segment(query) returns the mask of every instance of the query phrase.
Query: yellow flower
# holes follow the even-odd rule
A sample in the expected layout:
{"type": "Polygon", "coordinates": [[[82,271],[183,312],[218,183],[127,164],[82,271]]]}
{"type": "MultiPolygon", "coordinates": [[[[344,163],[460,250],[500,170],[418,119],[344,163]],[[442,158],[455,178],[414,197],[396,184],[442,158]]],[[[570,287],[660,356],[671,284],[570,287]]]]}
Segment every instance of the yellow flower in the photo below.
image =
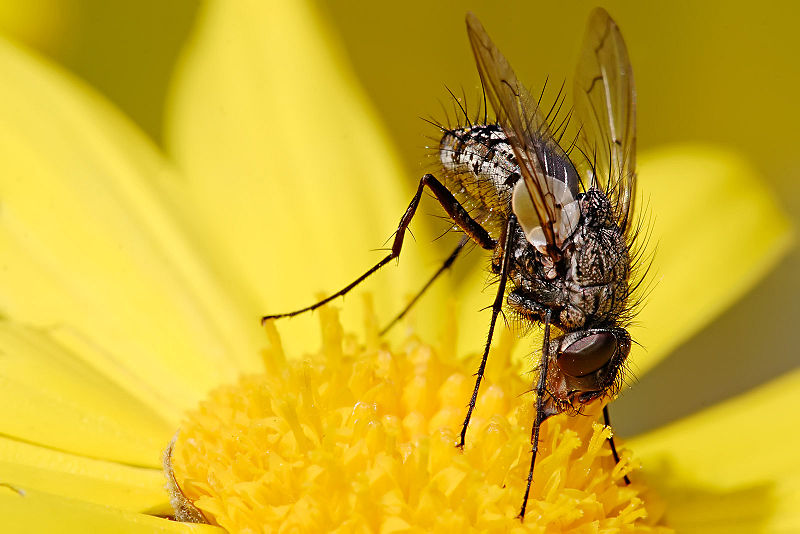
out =
{"type": "Polygon", "coordinates": [[[326,308],[320,312],[325,341],[319,353],[286,362],[277,333],[268,326],[274,346],[265,354],[266,374],[244,377],[236,385],[220,388],[189,415],[165,457],[175,509],[189,512],[181,518],[221,525],[231,532],[272,531],[439,532],[543,532],[548,530],[612,532],[634,527],[641,532],[672,532],[656,525],[660,520],[659,507],[648,501],[641,482],[626,486],[622,478],[635,467],[626,453],[616,465],[607,442],[611,429],[595,422],[603,409],[599,402],[587,407],[583,418],[562,414],[544,423],[537,467],[524,525],[517,520],[530,460],[531,425],[535,414],[520,364],[513,364],[509,331],[492,355],[490,373],[494,380],[484,385],[463,453],[455,445],[464,415],[463,403],[473,388],[472,367],[462,359],[451,359],[413,338],[392,352],[378,342],[377,321],[368,312],[366,341],[343,334],[335,313],[326,308]]]}
{"type": "MultiPolygon", "coordinates": [[[[218,532],[216,527],[178,523],[159,517],[171,514],[159,456],[182,420],[211,389],[264,369],[261,354],[266,343],[257,317],[309,300],[318,289],[336,287],[373,259],[368,250],[384,240],[409,197],[387,143],[338,50],[311,8],[295,2],[273,10],[259,3],[209,3],[174,81],[168,133],[168,155],[163,155],[112,108],[88,88],[8,42],[0,46],[0,254],[4,284],[0,304],[0,524],[5,532],[218,532]]],[[[788,241],[787,224],[745,164],[723,151],[688,146],[662,150],[644,159],[639,172],[656,219],[658,285],[638,318],[643,328],[632,333],[649,350],[631,354],[641,373],[735,299],[777,260],[788,241]],[[675,202],[672,189],[695,192],[687,201],[675,202]],[[696,273],[714,273],[712,282],[696,273]]],[[[800,376],[796,372],[754,393],[627,444],[646,468],[639,473],[665,495],[668,520],[678,528],[705,525],[727,531],[732,516],[743,531],[791,529],[798,524],[797,428],[787,427],[785,414],[800,398],[800,376]]],[[[386,318],[434,261],[423,246],[411,248],[398,268],[382,277],[378,315],[386,318]]],[[[303,347],[309,327],[297,321],[287,325],[284,339],[303,347]]],[[[473,312],[458,321],[461,330],[484,330],[483,319],[473,312]]],[[[460,294],[479,285],[443,281],[442,293],[460,294]]],[[[421,318],[443,315],[434,297],[421,318]]]]}

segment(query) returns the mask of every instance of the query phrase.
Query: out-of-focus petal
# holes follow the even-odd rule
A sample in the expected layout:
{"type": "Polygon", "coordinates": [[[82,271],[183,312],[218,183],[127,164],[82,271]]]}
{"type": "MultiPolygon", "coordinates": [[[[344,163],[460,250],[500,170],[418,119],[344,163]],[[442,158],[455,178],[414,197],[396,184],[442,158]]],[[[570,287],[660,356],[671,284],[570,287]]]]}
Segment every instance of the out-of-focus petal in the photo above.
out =
{"type": "Polygon", "coordinates": [[[635,373],[643,373],[674,349],[708,324],[763,277],[785,253],[791,240],[791,227],[786,217],[765,188],[761,178],[748,163],[730,151],[698,145],[679,145],[650,152],[640,159],[638,208],[645,218],[641,239],[649,238],[648,249],[656,251],[653,263],[645,283],[644,299],[630,332],[639,345],[632,350],[631,361],[635,373]],[[652,282],[652,292],[646,290],[648,277],[652,282]],[[648,229],[648,219],[652,220],[652,229],[648,229]]]}
{"type": "Polygon", "coordinates": [[[192,251],[156,193],[152,181],[177,179],[152,145],[102,99],[81,84],[7,42],[0,42],[0,160],[4,163],[0,184],[0,254],[4,282],[0,313],[42,329],[105,376],[110,383],[125,389],[150,408],[174,420],[209,387],[234,378],[243,369],[258,369],[257,341],[260,334],[255,323],[243,317],[192,251]]]}
{"type": "Polygon", "coordinates": [[[138,466],[159,467],[159,451],[164,447],[172,431],[164,418],[127,390],[118,386],[80,356],[56,342],[46,333],[0,320],[0,406],[0,427],[3,435],[26,442],[89,457],[116,461],[138,466]]]}
{"type": "Polygon", "coordinates": [[[124,534],[225,534],[222,529],[208,525],[188,524],[58,496],[26,488],[0,483],[0,515],[3,519],[3,534],[38,534],[42,533],[81,534],[89,532],[124,534]]]}
{"type": "Polygon", "coordinates": [[[69,7],[66,2],[58,0],[43,0],[39,2],[0,2],[0,31],[6,35],[11,35],[29,45],[44,49],[53,48],[57,46],[64,46],[63,40],[71,24],[75,24],[76,20],[74,5],[69,7]]]}
{"type": "MultiPolygon", "coordinates": [[[[169,509],[168,497],[164,489],[165,476],[161,469],[143,468],[79,456],[6,438],[0,438],[0,471],[3,483],[36,490],[130,511],[146,512],[150,513],[169,509]]],[[[153,457],[156,451],[149,451],[153,457]]]]}
{"type": "MultiPolygon", "coordinates": [[[[176,204],[195,228],[194,236],[233,291],[250,299],[253,315],[284,312],[312,303],[321,292],[331,293],[347,284],[386,254],[376,250],[391,236],[412,196],[390,145],[342,52],[309,2],[208,1],[198,18],[197,30],[188,47],[174,82],[166,134],[169,151],[190,180],[172,192],[176,204]]],[[[427,260],[429,238],[417,233],[417,243],[408,235],[399,267],[389,266],[368,285],[375,294],[379,316],[388,318],[400,309],[403,296],[416,290],[436,267],[436,261],[427,260]]],[[[281,327],[290,343],[308,338],[308,323],[304,323],[301,334],[293,335],[296,320],[281,327]]],[[[345,319],[360,316],[360,305],[343,307],[345,319]]]]}
{"type": "Polygon", "coordinates": [[[797,453],[800,433],[794,414],[800,402],[800,371],[795,371],[753,391],[693,416],[633,440],[629,443],[645,467],[644,476],[666,500],[669,523],[680,532],[750,533],[755,532],[797,532],[800,528],[800,457],[797,453]]]}

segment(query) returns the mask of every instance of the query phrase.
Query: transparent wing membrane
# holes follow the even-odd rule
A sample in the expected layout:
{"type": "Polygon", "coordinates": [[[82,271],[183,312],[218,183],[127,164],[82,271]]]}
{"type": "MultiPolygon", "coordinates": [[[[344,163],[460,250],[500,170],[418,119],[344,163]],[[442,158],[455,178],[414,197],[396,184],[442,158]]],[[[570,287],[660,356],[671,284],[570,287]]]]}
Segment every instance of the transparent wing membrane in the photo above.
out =
{"type": "Polygon", "coordinates": [[[574,158],[582,172],[592,185],[604,190],[610,198],[614,199],[617,219],[621,227],[626,233],[629,229],[636,182],[636,96],[633,74],[626,45],[617,25],[605,10],[596,7],[590,17],[574,79],[574,102],[575,114],[579,122],[580,132],[577,145],[583,156],[574,158]]]}
{"type": "Polygon", "coordinates": [[[577,193],[578,175],[573,165],[554,137],[546,117],[542,112],[538,102],[518,80],[507,60],[494,44],[477,18],[469,12],[466,18],[468,34],[482,83],[488,99],[514,153],[531,202],[539,221],[547,253],[554,258],[560,257],[560,244],[564,236],[560,236],[562,200],[568,193],[573,199],[577,193]]]}

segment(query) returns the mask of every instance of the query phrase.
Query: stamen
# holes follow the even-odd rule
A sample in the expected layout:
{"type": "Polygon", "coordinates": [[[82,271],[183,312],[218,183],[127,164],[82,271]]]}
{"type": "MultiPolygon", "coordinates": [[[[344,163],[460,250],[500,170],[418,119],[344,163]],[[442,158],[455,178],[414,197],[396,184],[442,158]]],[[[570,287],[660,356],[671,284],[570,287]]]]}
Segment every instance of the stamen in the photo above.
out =
{"type": "Polygon", "coordinates": [[[473,362],[447,357],[411,336],[400,348],[392,350],[375,335],[375,321],[371,318],[366,346],[353,336],[343,333],[335,311],[323,308],[321,315],[324,342],[321,352],[296,359],[284,358],[277,333],[267,324],[271,347],[264,352],[268,374],[242,377],[238,384],[217,389],[186,418],[167,457],[166,471],[174,483],[173,493],[186,498],[201,517],[232,532],[406,531],[497,532],[583,529],[599,532],[635,529],[644,532],[667,532],[648,511],[635,472],[628,487],[622,479],[637,466],[623,448],[619,465],[615,465],[607,441],[611,430],[595,422],[603,406],[589,406],[592,416],[557,415],[545,422],[525,523],[515,518],[521,504],[529,462],[533,402],[521,368],[512,362],[510,343],[498,343],[472,421],[463,453],[455,446],[472,384],[473,362]]]}

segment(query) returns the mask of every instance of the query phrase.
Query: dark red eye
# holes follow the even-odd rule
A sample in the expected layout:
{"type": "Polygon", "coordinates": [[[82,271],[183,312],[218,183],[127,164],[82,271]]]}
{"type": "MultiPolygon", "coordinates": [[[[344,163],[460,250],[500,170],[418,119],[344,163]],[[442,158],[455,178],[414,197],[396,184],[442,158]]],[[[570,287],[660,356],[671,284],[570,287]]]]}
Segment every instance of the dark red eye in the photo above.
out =
{"type": "Polygon", "coordinates": [[[574,377],[581,377],[589,374],[599,369],[609,362],[616,350],[617,344],[615,336],[609,332],[595,332],[578,339],[565,348],[558,356],[557,363],[563,372],[574,377]]]}

